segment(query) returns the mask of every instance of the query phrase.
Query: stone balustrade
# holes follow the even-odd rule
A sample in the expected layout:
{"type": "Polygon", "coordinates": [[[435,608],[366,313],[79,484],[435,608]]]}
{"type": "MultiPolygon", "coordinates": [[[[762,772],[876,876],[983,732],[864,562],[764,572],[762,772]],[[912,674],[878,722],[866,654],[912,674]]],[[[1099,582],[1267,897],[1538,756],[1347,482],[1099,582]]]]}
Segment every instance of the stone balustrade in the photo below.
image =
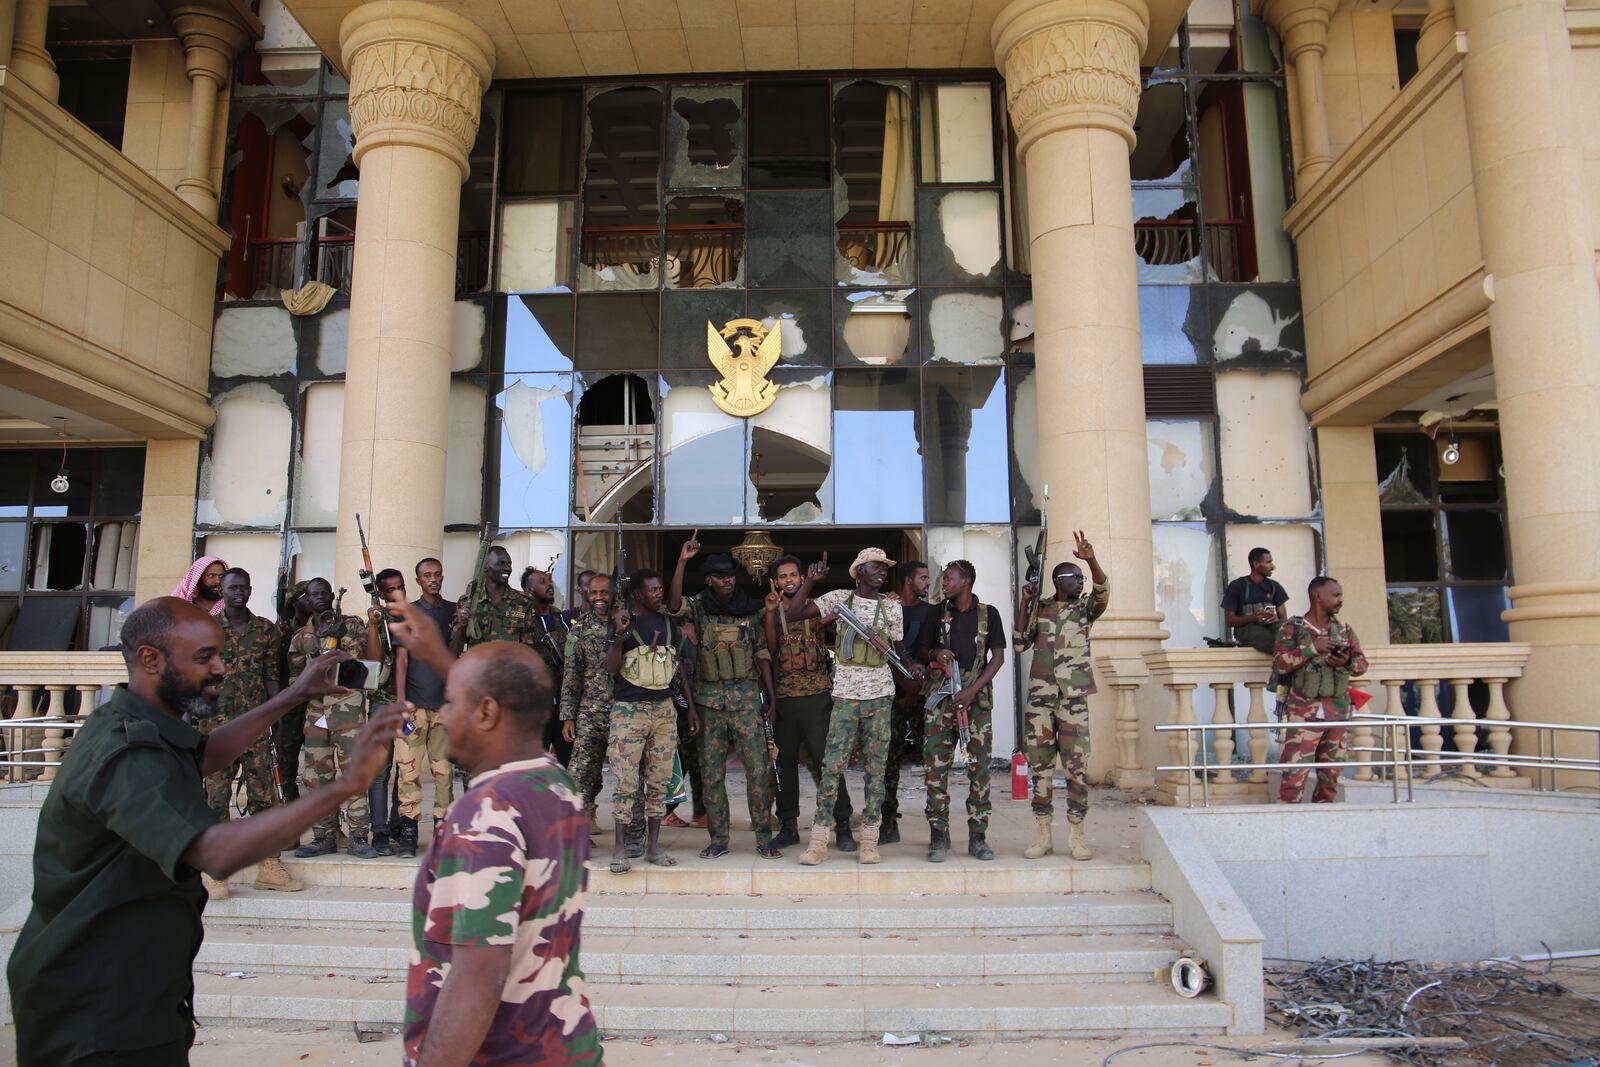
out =
{"type": "MultiPolygon", "coordinates": [[[[100,702],[107,688],[127,680],[127,669],[119,652],[0,652],[0,708],[7,719],[42,717],[66,718],[85,714],[100,702]],[[78,699],[68,700],[75,690],[78,699]]],[[[29,777],[47,781],[54,777],[56,766],[70,741],[71,729],[47,728],[0,731],[7,753],[42,748],[44,753],[34,753],[23,759],[41,763],[38,769],[22,766],[8,766],[7,780],[17,782],[29,777]]]]}
{"type": "MultiPolygon", "coordinates": [[[[1368,670],[1354,685],[1374,696],[1365,709],[1369,713],[1393,712],[1440,719],[1440,725],[1418,727],[1415,744],[1419,778],[1437,777],[1444,769],[1436,765],[1448,728],[1455,752],[1475,751],[1481,737],[1496,756],[1511,752],[1512,730],[1496,724],[1514,720],[1504,692],[1507,684],[1522,675],[1532,650],[1527,644],[1485,643],[1379,646],[1367,649],[1368,670]],[[1478,718],[1469,701],[1469,687],[1480,682],[1488,693],[1483,719],[1478,718]],[[1454,694],[1450,725],[1444,724],[1437,694],[1447,684],[1454,694]],[[1408,684],[1414,684],[1417,707],[1405,709],[1402,698],[1408,684]]],[[[1249,694],[1242,710],[1247,723],[1269,722],[1267,684],[1271,666],[1268,656],[1250,649],[1187,648],[1152,651],[1143,655],[1150,682],[1167,690],[1166,723],[1197,723],[1195,692],[1205,687],[1214,695],[1213,723],[1232,723],[1241,710],[1229,699],[1239,685],[1249,694]]],[[[1266,763],[1270,744],[1267,730],[1215,731],[1211,748],[1220,769],[1228,766],[1241,746],[1248,750],[1250,764],[1266,763]]],[[[1259,803],[1267,800],[1267,771],[1257,770],[1240,782],[1224,770],[1208,787],[1213,803],[1259,803]]],[[[1532,782],[1506,765],[1483,770],[1468,764],[1454,768],[1454,772],[1489,786],[1529,788],[1532,782]]],[[[1381,737],[1376,727],[1356,722],[1348,736],[1353,759],[1374,760],[1381,737]]],[[[1199,755],[1197,736],[1175,731],[1168,736],[1167,764],[1191,764],[1199,755]]],[[[1190,772],[1171,772],[1156,783],[1158,801],[1178,804],[1187,792],[1190,772]]],[[[1357,781],[1370,781],[1388,773],[1381,768],[1359,767],[1352,774],[1357,781]]]]}

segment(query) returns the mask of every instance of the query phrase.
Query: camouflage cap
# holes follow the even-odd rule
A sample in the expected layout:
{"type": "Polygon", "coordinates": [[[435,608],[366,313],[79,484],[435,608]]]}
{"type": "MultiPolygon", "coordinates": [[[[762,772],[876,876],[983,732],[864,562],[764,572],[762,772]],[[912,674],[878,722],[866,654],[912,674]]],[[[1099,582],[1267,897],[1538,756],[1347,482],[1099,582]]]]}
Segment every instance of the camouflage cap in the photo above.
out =
{"type": "Polygon", "coordinates": [[[853,579],[855,578],[859,567],[868,562],[876,562],[881,563],[887,567],[893,567],[896,562],[888,557],[883,549],[875,547],[869,547],[861,550],[848,569],[849,576],[853,579]]]}

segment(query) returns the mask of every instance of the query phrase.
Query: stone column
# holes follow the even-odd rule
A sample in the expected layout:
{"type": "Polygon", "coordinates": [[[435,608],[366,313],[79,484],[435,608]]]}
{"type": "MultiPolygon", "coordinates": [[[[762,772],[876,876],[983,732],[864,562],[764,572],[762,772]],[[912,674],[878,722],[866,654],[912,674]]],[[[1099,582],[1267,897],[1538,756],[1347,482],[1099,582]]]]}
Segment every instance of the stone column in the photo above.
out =
{"type": "Polygon", "coordinates": [[[0,80],[3,80],[10,68],[17,14],[17,0],[0,0],[0,80]]]}
{"type": "Polygon", "coordinates": [[[1456,33],[1455,5],[1454,0],[1429,0],[1416,47],[1418,69],[1428,66],[1447,46],[1456,33]]]}
{"type": "Polygon", "coordinates": [[[141,603],[154,597],[168,595],[186,575],[193,560],[194,528],[200,441],[192,438],[147,441],[136,565],[135,601],[141,603]]]}
{"type": "Polygon", "coordinates": [[[1332,155],[1326,105],[1322,61],[1327,45],[1327,32],[1335,0],[1267,0],[1262,11],[1264,19],[1277,30],[1282,40],[1287,62],[1293,66],[1296,95],[1295,116],[1298,120],[1302,158],[1296,161],[1297,184],[1303,189],[1309,187],[1332,165],[1332,155]]]}
{"type": "MultiPolygon", "coordinates": [[[[1140,87],[1139,62],[1148,31],[1148,11],[1141,0],[1014,0],[995,20],[992,38],[1021,155],[1029,175],[1028,214],[1034,302],[1040,476],[1051,488],[1049,558],[1056,561],[1071,559],[1073,528],[1084,529],[1113,583],[1110,608],[1093,629],[1096,657],[1135,656],[1166,638],[1156,611],[1139,314],[1129,159],[1140,87]]],[[[1092,776],[1102,780],[1115,765],[1115,711],[1110,693],[1104,692],[1091,701],[1092,776]]]]}
{"type": "MultiPolygon", "coordinates": [[[[1323,426],[1317,430],[1324,522],[1326,572],[1341,583],[1346,601],[1340,617],[1354,627],[1364,647],[1389,644],[1388,619],[1379,496],[1373,431],[1370,426],[1323,426]]],[[[1303,603],[1304,589],[1290,589],[1291,597],[1303,603]]]]}
{"type": "Polygon", "coordinates": [[[1600,721],[1584,685],[1600,652],[1600,477],[1594,463],[1600,441],[1600,310],[1577,94],[1565,8],[1561,0],[1460,0],[1455,14],[1468,40],[1463,73],[1468,137],[1481,242],[1493,297],[1488,311],[1504,460],[1515,585],[1510,591],[1513,607],[1506,613],[1511,639],[1535,645],[1525,676],[1511,685],[1511,706],[1517,718],[1592,723],[1600,721]]]}
{"type": "Polygon", "coordinates": [[[17,0],[8,71],[51,101],[56,101],[59,91],[59,78],[46,46],[48,11],[48,0],[17,0]]]}
{"type": "Polygon", "coordinates": [[[234,59],[250,35],[250,29],[230,9],[194,4],[172,9],[172,19],[185,50],[186,72],[191,82],[190,118],[185,173],[175,186],[178,195],[209,221],[216,222],[220,193],[211,179],[218,96],[229,83],[234,59]]]}
{"type": "Polygon", "coordinates": [[[477,135],[480,103],[493,71],[494,49],[489,37],[466,19],[425,3],[390,0],[355,7],[340,26],[341,49],[350,84],[350,114],[355,136],[354,158],[360,173],[345,385],[336,564],[337,582],[357,591],[360,548],[354,516],[361,513],[376,567],[395,566],[408,574],[417,559],[441,552],[451,342],[460,186],[469,173],[468,154],[477,135]]]}

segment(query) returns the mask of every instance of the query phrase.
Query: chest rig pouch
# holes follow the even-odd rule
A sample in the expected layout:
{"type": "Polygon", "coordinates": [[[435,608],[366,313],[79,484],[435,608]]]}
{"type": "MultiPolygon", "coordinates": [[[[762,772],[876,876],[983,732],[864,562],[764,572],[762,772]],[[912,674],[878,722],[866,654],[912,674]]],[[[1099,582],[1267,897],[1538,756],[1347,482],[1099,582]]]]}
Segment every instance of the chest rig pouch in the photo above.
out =
{"type": "MultiPolygon", "coordinates": [[[[835,653],[839,663],[849,666],[873,668],[883,666],[887,661],[886,655],[874,648],[870,642],[860,637],[847,625],[841,622],[837,627],[835,653]]],[[[869,625],[879,636],[884,636],[885,600],[881,598],[876,601],[876,608],[869,625]]],[[[855,595],[851,594],[846,603],[847,608],[858,615],[855,595]]]]}
{"type": "Polygon", "coordinates": [[[754,675],[754,658],[748,618],[741,618],[734,622],[707,621],[698,662],[701,680],[709,682],[727,682],[747,679],[754,675]]]}
{"type": "Polygon", "coordinates": [[[814,634],[810,619],[804,620],[799,628],[792,630],[781,610],[778,614],[780,629],[778,644],[778,665],[781,672],[815,672],[823,669],[824,657],[821,644],[814,634]]]}
{"type": "Polygon", "coordinates": [[[630,634],[638,644],[624,653],[620,676],[629,683],[639,688],[653,690],[669,689],[679,664],[679,649],[670,644],[646,644],[636,629],[630,629],[630,634]]]}
{"type": "MultiPolygon", "coordinates": [[[[977,620],[972,664],[969,670],[971,678],[976,678],[981,671],[986,652],[989,623],[989,609],[974,596],[974,609],[977,620]]],[[[942,647],[955,651],[951,646],[951,637],[954,605],[948,600],[945,605],[940,634],[942,647]]],[[[980,690],[977,705],[979,709],[993,709],[993,684],[991,680],[980,690]]],[[[939,684],[937,679],[930,675],[924,695],[931,693],[939,684]]]]}

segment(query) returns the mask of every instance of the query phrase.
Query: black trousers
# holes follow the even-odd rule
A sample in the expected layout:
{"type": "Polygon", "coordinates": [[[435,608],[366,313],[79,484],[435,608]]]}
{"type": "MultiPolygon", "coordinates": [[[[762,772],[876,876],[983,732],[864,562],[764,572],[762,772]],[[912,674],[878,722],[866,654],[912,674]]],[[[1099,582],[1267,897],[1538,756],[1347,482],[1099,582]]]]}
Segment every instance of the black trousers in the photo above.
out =
{"type": "Polygon", "coordinates": [[[923,699],[920,693],[904,694],[897,690],[893,705],[891,728],[885,773],[885,794],[882,807],[882,819],[898,819],[898,789],[902,764],[907,751],[916,753],[920,767],[921,759],[924,712],[923,699]],[[913,738],[908,742],[908,734],[913,738]]]}
{"type": "Polygon", "coordinates": [[[138,1050],[96,1053],[75,1059],[67,1067],[188,1067],[190,1047],[194,1041],[190,1039],[138,1050]]]}
{"type": "Polygon", "coordinates": [[[675,702],[677,715],[678,752],[683,773],[689,784],[690,802],[693,819],[698,819],[706,814],[700,758],[699,738],[690,734],[687,707],[679,702],[675,702]]]}
{"type": "MultiPolygon", "coordinates": [[[[780,820],[799,819],[799,765],[803,752],[815,778],[823,765],[832,706],[832,694],[825,691],[808,697],[779,697],[774,731],[778,752],[779,767],[776,812],[780,820]]],[[[834,806],[834,822],[847,822],[854,810],[842,780],[834,806]]]]}

